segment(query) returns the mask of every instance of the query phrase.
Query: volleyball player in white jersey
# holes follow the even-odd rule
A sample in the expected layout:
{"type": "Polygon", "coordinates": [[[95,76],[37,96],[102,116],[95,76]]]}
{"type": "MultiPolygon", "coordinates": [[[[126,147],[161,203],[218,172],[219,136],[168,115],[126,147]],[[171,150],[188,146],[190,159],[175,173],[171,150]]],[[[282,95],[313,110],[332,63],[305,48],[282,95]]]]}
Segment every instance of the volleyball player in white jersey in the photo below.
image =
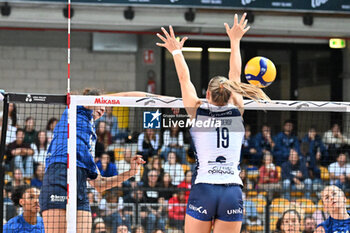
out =
{"type": "Polygon", "coordinates": [[[182,54],[181,50],[187,38],[177,41],[171,26],[169,28],[170,34],[162,27],[164,35],[156,34],[165,43],[157,43],[158,46],[165,47],[173,56],[181,88],[184,105],[191,118],[198,120],[216,120],[221,121],[221,127],[216,126],[207,128],[192,127],[191,132],[196,151],[197,161],[196,171],[193,176],[193,184],[188,202],[185,220],[185,233],[210,233],[213,226],[213,233],[239,232],[241,227],[243,217],[242,182],[239,176],[239,164],[241,144],[244,136],[244,130],[242,118],[243,110],[243,96],[256,100],[260,99],[269,100],[262,90],[252,85],[240,82],[241,69],[240,40],[249,29],[247,25],[246,14],[244,14],[239,22],[236,14],[234,18],[234,24],[232,28],[225,24],[226,31],[230,39],[231,47],[229,79],[222,77],[215,77],[210,80],[206,95],[207,102],[201,102],[197,96],[195,89],[190,80],[190,75],[188,67],[182,54]]]}

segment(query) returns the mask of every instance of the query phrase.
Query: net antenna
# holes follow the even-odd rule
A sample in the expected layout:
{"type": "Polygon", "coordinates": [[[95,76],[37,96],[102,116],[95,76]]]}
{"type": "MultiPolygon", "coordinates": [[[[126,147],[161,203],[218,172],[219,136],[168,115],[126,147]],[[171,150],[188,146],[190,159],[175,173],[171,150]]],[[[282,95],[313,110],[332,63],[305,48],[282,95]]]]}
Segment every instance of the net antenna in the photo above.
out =
{"type": "Polygon", "coordinates": [[[68,0],[68,34],[67,41],[68,39],[67,60],[67,96],[68,118],[68,134],[67,136],[68,140],[67,145],[68,149],[67,154],[67,206],[66,211],[67,233],[75,233],[77,228],[76,226],[77,218],[77,183],[76,179],[77,175],[76,166],[76,134],[73,138],[70,134],[70,132],[76,132],[76,107],[71,108],[70,83],[70,44],[71,36],[70,38],[71,24],[71,0],[68,0]]]}

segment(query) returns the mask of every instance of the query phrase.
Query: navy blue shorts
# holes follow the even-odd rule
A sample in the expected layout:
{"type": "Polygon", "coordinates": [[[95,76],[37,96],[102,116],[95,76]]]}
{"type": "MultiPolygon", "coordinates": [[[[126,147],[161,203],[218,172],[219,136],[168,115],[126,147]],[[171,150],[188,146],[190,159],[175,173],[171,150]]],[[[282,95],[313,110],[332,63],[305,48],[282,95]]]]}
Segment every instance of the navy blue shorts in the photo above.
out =
{"type": "MultiPolygon", "coordinates": [[[[47,169],[45,173],[42,186],[40,195],[39,200],[41,211],[52,209],[66,209],[67,199],[67,165],[63,163],[52,163],[47,169]]],[[[82,168],[77,167],[77,210],[91,211],[87,194],[87,186],[86,184],[87,180],[87,170],[82,168]]]]}
{"type": "Polygon", "coordinates": [[[232,184],[212,184],[200,183],[192,186],[187,206],[186,213],[187,214],[199,220],[204,221],[210,221],[214,219],[218,219],[224,221],[243,221],[243,209],[242,190],[240,185],[232,184]]]}

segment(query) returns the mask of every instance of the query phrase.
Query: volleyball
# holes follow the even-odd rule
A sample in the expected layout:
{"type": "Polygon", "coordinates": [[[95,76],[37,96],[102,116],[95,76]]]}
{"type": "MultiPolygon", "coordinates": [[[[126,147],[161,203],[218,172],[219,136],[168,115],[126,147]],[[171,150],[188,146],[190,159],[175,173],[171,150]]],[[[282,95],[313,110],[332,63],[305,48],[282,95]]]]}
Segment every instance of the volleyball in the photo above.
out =
{"type": "Polygon", "coordinates": [[[268,86],[275,80],[276,74],[276,70],[275,66],[272,61],[264,57],[258,56],[253,58],[248,61],[245,67],[245,76],[248,82],[253,85],[257,86],[261,88],[264,88],[268,86]]]}

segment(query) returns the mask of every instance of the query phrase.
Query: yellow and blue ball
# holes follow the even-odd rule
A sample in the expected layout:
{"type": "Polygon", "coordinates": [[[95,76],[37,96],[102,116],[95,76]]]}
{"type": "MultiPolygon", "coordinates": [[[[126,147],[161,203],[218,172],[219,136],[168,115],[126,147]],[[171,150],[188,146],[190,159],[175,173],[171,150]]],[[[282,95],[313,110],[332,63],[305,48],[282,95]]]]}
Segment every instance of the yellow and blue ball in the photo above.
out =
{"type": "Polygon", "coordinates": [[[257,86],[261,88],[264,88],[268,86],[275,80],[276,76],[276,70],[275,66],[272,61],[264,57],[258,56],[249,60],[246,65],[244,70],[247,81],[251,84],[257,86]]]}

